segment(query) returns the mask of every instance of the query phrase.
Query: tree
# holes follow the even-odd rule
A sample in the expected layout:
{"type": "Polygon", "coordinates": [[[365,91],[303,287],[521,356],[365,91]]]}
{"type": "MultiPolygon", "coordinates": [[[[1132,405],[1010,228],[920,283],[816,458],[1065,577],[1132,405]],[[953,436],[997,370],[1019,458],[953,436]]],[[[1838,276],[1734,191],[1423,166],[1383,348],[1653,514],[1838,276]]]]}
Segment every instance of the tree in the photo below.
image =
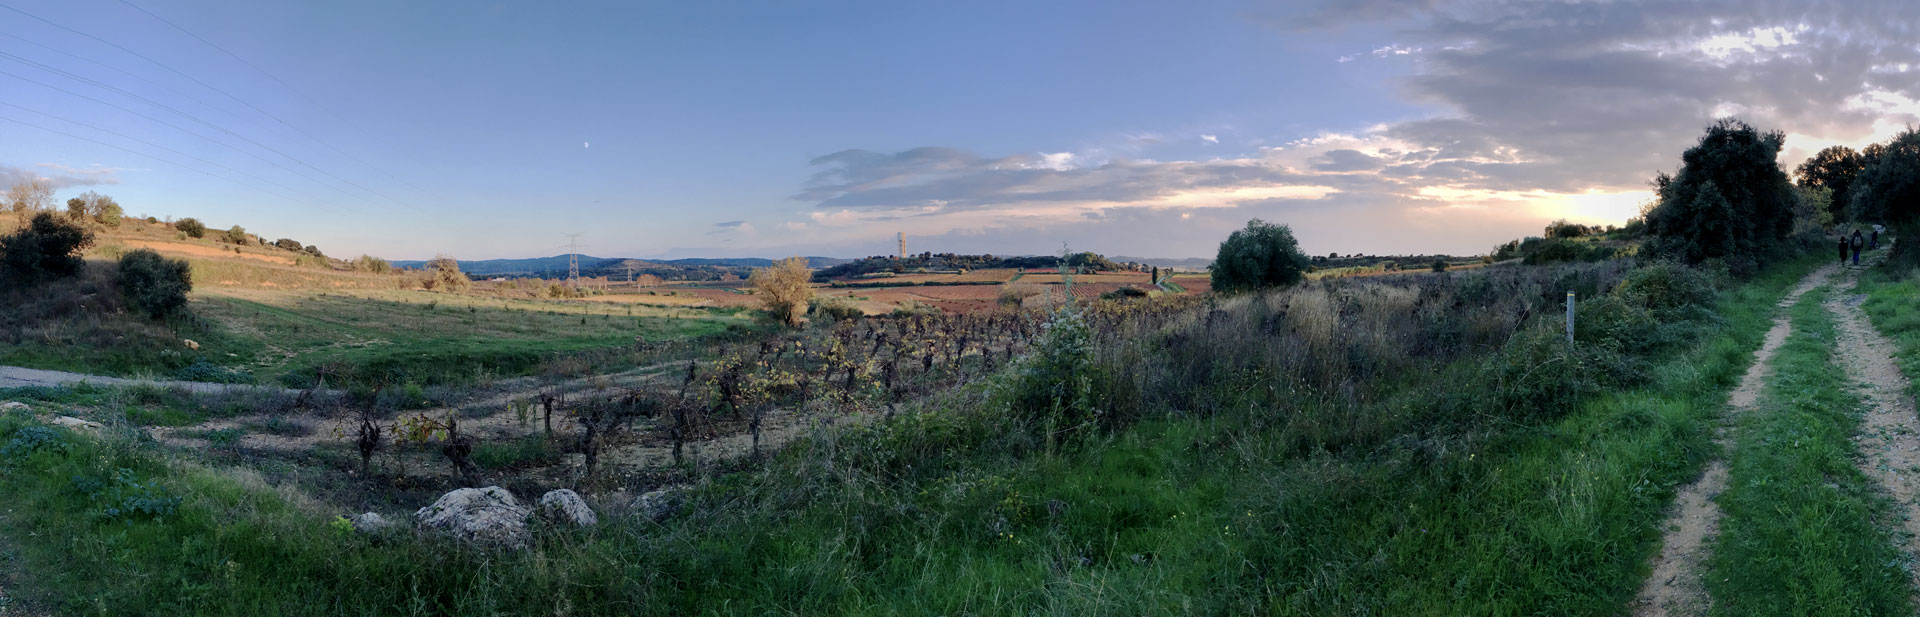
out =
{"type": "Polygon", "coordinates": [[[440,254],[426,264],[428,276],[423,285],[428,289],[449,292],[457,292],[467,290],[471,285],[471,280],[461,271],[457,260],[450,256],[444,254],[440,254]]]}
{"type": "Polygon", "coordinates": [[[87,217],[87,204],[85,200],[79,197],[71,198],[67,201],[67,216],[70,220],[77,221],[84,221],[87,217]]]}
{"type": "Polygon", "coordinates": [[[189,217],[181,219],[173,224],[175,229],[193,238],[203,238],[207,230],[205,224],[194,218],[189,217]]]}
{"type": "Polygon", "coordinates": [[[1559,219],[1548,224],[1543,231],[1546,238],[1574,238],[1589,235],[1589,228],[1583,225],[1571,223],[1564,219],[1559,219]]]}
{"type": "Polygon", "coordinates": [[[300,242],[287,238],[282,238],[274,241],[272,245],[285,250],[297,252],[303,251],[305,247],[300,242]]]}
{"type": "Polygon", "coordinates": [[[122,224],[124,213],[123,208],[110,198],[104,198],[104,203],[97,204],[98,208],[94,218],[107,227],[118,227],[122,224]]]}
{"type": "Polygon", "coordinates": [[[1697,145],[1684,152],[1682,166],[1674,176],[1660,174],[1654,181],[1658,202],[1645,216],[1653,250],[1693,263],[1715,258],[1731,258],[1737,273],[1746,274],[1762,250],[1772,247],[1791,233],[1798,196],[1776,161],[1785,139],[1780,131],[1762,133],[1746,123],[1726,118],[1709,126],[1697,145]]]}
{"type": "Polygon", "coordinates": [[[1448,268],[1448,263],[1443,259],[1436,259],[1432,265],[1432,272],[1445,272],[1448,268]]]}
{"type": "Polygon", "coordinates": [[[137,249],[123,255],[119,261],[118,285],[128,304],[156,320],[185,307],[187,300],[186,294],[192,289],[189,264],[184,260],[167,258],[150,249],[137,249]]]}
{"type": "Polygon", "coordinates": [[[245,229],[239,225],[235,225],[224,233],[223,238],[226,241],[238,245],[244,245],[248,244],[248,235],[245,229]]]}
{"type": "Polygon", "coordinates": [[[1832,191],[1828,211],[1835,221],[1843,217],[1849,190],[1855,178],[1865,168],[1865,159],[1862,154],[1844,146],[1836,145],[1823,149],[1796,168],[1800,186],[1804,188],[1824,188],[1832,191]]]}
{"type": "Polygon", "coordinates": [[[53,205],[53,189],[46,181],[37,178],[9,187],[5,204],[15,213],[23,219],[32,216],[40,211],[50,209],[53,205]]]}
{"type": "Polygon", "coordinates": [[[1289,226],[1265,223],[1259,219],[1251,219],[1244,229],[1233,232],[1227,240],[1222,242],[1211,270],[1211,286],[1215,291],[1232,292],[1287,286],[1300,282],[1309,261],[1299,248],[1289,226]]]}
{"type": "Polygon", "coordinates": [[[768,311],[776,319],[790,326],[798,326],[815,292],[810,284],[811,275],[804,257],[795,256],[778,261],[767,267],[754,270],[748,279],[768,311]]]}
{"type": "MultiPolygon", "coordinates": [[[[1881,148],[1869,147],[1873,154],[1866,156],[1867,164],[1854,181],[1847,210],[1856,220],[1884,223],[1904,232],[1920,229],[1920,131],[1909,127],[1881,148]]],[[[1905,241],[1895,244],[1895,260],[1904,264],[1916,249],[1905,241]]],[[[1920,234],[1903,233],[1901,238],[1920,237],[1920,234]]]]}
{"type": "Polygon", "coordinates": [[[22,285],[75,275],[85,265],[79,253],[92,244],[92,235],[84,229],[49,212],[40,212],[33,217],[27,227],[0,238],[0,277],[22,285]]]}

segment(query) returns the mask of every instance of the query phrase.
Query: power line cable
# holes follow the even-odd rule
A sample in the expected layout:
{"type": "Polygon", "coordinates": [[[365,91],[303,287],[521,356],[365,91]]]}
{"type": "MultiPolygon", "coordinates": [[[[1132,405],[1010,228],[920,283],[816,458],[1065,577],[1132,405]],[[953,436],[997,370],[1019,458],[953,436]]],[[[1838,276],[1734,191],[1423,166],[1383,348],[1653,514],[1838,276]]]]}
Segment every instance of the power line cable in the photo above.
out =
{"type": "Polygon", "coordinates": [[[331,186],[320,180],[300,173],[250,151],[232,145],[209,136],[199,134],[170,122],[103,100],[32,79],[0,70],[0,75],[11,77],[117,109],[150,121],[160,124],[252,157],[289,173],[297,175],[333,190],[340,192],[339,188],[331,186]]]}
{"type": "MultiPolygon", "coordinates": [[[[284,120],[232,94],[159,61],[112,41],[62,25],[0,2],[0,9],[5,9],[61,30],[99,42],[146,61],[226,97],[260,114],[302,134],[315,141],[327,145],[316,138],[303,132],[284,120]]],[[[369,191],[397,204],[406,204],[376,191],[369,191]]]]}
{"type": "Polygon", "coordinates": [[[52,73],[122,95],[172,113],[213,130],[221,132],[292,161],[347,185],[375,195],[379,193],[351,181],[338,177],[268,145],[170,106],[112,85],[75,74],[2,51],[0,51],[0,58],[7,58],[52,73]]]}
{"type": "MultiPolygon", "coordinates": [[[[309,95],[279,77],[239,55],[207,39],[128,0],[118,0],[123,4],[152,18],[212,48],[221,52],[279,84],[337,120],[365,134],[367,132],[309,95]]],[[[418,192],[425,191],[401,178],[388,172],[383,168],[370,164],[319,139],[308,135],[308,137],[339,154],[386,175],[390,178],[408,186],[418,192]]],[[[288,126],[298,132],[305,133],[294,127],[288,126]]]]}
{"type": "Polygon", "coordinates": [[[176,166],[212,177],[228,181],[249,188],[285,198],[287,197],[235,179],[199,169],[174,161],[109,143],[70,133],[5,116],[0,116],[0,120],[3,120],[60,135],[100,145],[176,166]]]}
{"type": "MultiPolygon", "coordinates": [[[[0,105],[14,108],[19,110],[86,128],[110,135],[142,143],[148,146],[189,158],[295,193],[300,193],[298,189],[236,169],[232,167],[144,139],[124,134],[101,127],[3,101],[0,101],[0,105]]],[[[319,205],[304,199],[275,193],[279,196],[312,205],[319,205]]]]}

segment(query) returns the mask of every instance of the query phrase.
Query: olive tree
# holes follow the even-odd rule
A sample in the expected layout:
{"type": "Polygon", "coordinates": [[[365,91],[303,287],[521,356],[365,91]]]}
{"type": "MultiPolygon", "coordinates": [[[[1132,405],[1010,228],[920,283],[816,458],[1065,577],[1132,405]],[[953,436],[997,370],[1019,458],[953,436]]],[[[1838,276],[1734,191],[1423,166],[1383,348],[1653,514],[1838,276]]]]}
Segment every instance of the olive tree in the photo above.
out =
{"type": "Polygon", "coordinates": [[[1244,229],[1235,231],[1221,244],[1211,269],[1211,287],[1218,292],[1235,292],[1287,286],[1300,282],[1311,261],[1300,250],[1289,226],[1266,223],[1259,219],[1251,219],[1244,229]]]}

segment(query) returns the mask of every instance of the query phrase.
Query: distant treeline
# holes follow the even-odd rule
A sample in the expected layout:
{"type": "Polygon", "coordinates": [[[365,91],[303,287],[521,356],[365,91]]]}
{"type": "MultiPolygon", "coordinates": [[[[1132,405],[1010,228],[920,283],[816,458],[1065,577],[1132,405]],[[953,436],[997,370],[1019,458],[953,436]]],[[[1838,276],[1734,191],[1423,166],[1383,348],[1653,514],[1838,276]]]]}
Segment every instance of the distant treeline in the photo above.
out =
{"type": "MultiPolygon", "coordinates": [[[[916,255],[909,255],[902,259],[895,256],[872,256],[818,270],[814,274],[815,280],[822,281],[840,278],[851,278],[874,273],[889,272],[900,273],[918,270],[970,270],[1012,268],[1023,269],[1055,269],[1061,266],[1062,258],[1058,256],[1014,256],[1002,257],[989,254],[975,255],[924,252],[916,255]]],[[[1069,267],[1082,271],[1105,271],[1120,270],[1124,267],[1097,253],[1083,252],[1068,256],[1065,261],[1069,267]]]]}

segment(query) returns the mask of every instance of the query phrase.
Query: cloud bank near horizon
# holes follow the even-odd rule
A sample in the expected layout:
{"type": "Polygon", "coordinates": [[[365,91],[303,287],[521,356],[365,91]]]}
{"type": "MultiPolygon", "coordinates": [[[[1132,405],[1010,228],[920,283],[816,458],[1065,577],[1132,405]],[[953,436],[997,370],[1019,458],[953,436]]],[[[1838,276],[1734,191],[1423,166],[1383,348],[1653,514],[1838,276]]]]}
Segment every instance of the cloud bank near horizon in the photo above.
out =
{"type": "Polygon", "coordinates": [[[1309,251],[1474,253],[1560,217],[1586,222],[1619,223],[1651,199],[1647,179],[1678,164],[1678,156],[1715,118],[1731,116],[1790,135],[1782,163],[1790,167],[1826,145],[1880,142],[1920,119],[1920,49],[1907,38],[1899,2],[1757,3],[1540,2],[1530,3],[1373,0],[1329,3],[1293,16],[1261,17],[1277,34],[1385,26],[1396,38],[1327,62],[1391,64],[1404,97],[1430,110],[1422,116],[1318,134],[1274,145],[1195,134],[1210,147],[1241,147],[1234,157],[1160,160],[1150,156],[1169,139],[1147,141],[1133,159],[1076,151],[993,155],[934,145],[893,152],[848,149],[813,159],[815,172],[793,197],[807,207],[755,239],[762,245],[823,248],[849,244],[882,247],[895,231],[1009,251],[1043,238],[1114,253],[1143,253],[1115,243],[1172,242],[1162,253],[1204,255],[1230,230],[1255,217],[1292,224],[1309,251]]]}

